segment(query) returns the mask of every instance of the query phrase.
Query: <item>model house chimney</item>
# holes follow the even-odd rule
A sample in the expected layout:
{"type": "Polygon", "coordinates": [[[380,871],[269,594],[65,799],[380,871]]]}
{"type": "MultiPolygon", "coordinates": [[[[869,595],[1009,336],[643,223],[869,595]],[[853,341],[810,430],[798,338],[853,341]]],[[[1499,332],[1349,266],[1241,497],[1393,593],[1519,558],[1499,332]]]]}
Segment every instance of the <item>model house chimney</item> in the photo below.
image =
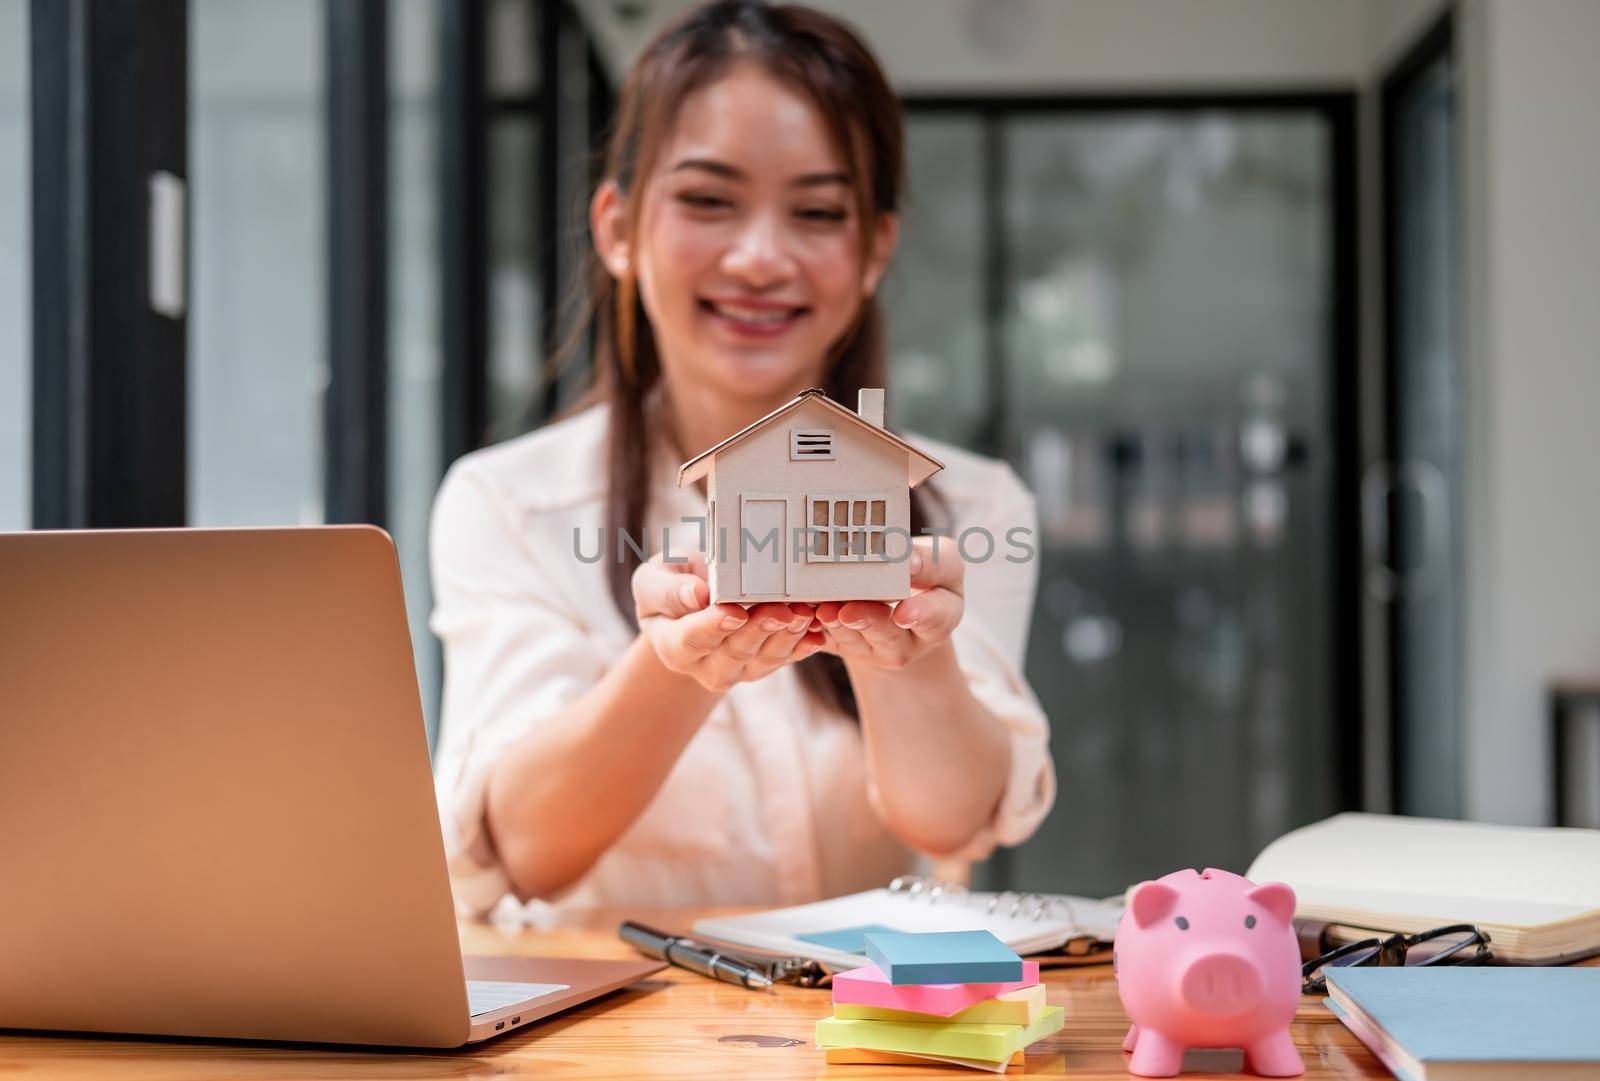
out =
{"type": "Polygon", "coordinates": [[[879,428],[883,428],[885,421],[885,392],[883,388],[861,388],[858,394],[858,414],[861,419],[879,428]]]}

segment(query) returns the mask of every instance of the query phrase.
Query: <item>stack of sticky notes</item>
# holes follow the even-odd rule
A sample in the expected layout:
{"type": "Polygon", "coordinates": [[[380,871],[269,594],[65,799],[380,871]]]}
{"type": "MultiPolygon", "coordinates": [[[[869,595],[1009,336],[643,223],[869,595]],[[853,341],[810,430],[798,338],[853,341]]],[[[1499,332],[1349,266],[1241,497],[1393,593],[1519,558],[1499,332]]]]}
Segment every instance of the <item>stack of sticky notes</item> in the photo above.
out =
{"type": "Polygon", "coordinates": [[[866,951],[873,964],[833,976],[833,1015],[817,1022],[816,1037],[830,1063],[917,1064],[940,1062],[997,1072],[1022,1065],[1024,1048],[1063,1027],[1063,1008],[1046,1004],[1037,962],[1025,962],[986,930],[919,934],[873,931],[865,936],[866,951]]]}

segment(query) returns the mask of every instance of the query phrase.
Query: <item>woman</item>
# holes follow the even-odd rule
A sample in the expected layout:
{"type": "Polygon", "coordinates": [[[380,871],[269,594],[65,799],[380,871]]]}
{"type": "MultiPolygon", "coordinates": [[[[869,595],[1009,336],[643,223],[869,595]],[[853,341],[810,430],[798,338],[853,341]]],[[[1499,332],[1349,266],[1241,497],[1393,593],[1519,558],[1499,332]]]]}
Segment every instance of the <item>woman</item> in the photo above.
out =
{"type": "MultiPolygon", "coordinates": [[[[446,670],[439,792],[458,907],[479,915],[507,894],[565,905],[795,903],[879,885],[924,855],[978,858],[1029,836],[1054,800],[1046,720],[1019,671],[1037,569],[1000,558],[965,566],[949,537],[918,536],[911,558],[914,595],[894,607],[877,603],[710,605],[703,562],[640,561],[615,533],[669,535],[675,556],[697,546],[705,493],[675,487],[676,466],[814,385],[851,404],[860,386],[884,386],[885,352],[875,293],[894,249],[904,153],[900,109],[871,53],[838,22],[806,8],[728,0],[695,10],[650,43],[624,83],[603,179],[591,201],[598,384],[584,409],[540,431],[467,456],[451,469],[437,499],[433,523],[434,629],[445,645],[446,670]],[[594,563],[595,536],[606,537],[608,557],[594,563]]],[[[986,528],[997,538],[1034,523],[1033,501],[1006,466],[921,439],[946,469],[935,479],[948,526],[986,528]]]]}

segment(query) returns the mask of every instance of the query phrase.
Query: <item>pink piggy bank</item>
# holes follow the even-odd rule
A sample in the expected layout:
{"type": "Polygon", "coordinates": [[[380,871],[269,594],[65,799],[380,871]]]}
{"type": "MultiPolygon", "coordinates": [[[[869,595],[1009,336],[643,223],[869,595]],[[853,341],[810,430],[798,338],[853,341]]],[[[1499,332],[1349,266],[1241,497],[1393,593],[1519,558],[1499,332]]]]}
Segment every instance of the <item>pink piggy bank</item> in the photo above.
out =
{"type": "Polygon", "coordinates": [[[1115,936],[1114,968],[1123,1007],[1133,1023],[1122,1047],[1131,1052],[1130,1073],[1162,1078],[1179,1074],[1186,1048],[1244,1048],[1248,1068],[1264,1076],[1295,1076],[1305,1069],[1287,1031],[1300,999],[1300,956],[1291,921],[1295,907],[1294,891],[1283,883],[1256,884],[1227,871],[1186,869],[1137,885],[1132,892],[1115,936]]]}

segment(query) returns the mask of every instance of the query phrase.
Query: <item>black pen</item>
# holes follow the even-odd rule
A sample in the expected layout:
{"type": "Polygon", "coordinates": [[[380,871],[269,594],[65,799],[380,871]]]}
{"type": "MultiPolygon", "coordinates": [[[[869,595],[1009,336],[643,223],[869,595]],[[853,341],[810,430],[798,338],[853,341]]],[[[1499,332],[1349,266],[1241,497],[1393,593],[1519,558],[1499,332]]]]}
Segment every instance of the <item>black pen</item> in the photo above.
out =
{"type": "Polygon", "coordinates": [[[725,955],[690,939],[666,934],[633,921],[624,921],[619,928],[619,936],[646,955],[712,978],[740,985],[748,989],[769,990],[773,982],[770,977],[748,963],[725,955]]]}

